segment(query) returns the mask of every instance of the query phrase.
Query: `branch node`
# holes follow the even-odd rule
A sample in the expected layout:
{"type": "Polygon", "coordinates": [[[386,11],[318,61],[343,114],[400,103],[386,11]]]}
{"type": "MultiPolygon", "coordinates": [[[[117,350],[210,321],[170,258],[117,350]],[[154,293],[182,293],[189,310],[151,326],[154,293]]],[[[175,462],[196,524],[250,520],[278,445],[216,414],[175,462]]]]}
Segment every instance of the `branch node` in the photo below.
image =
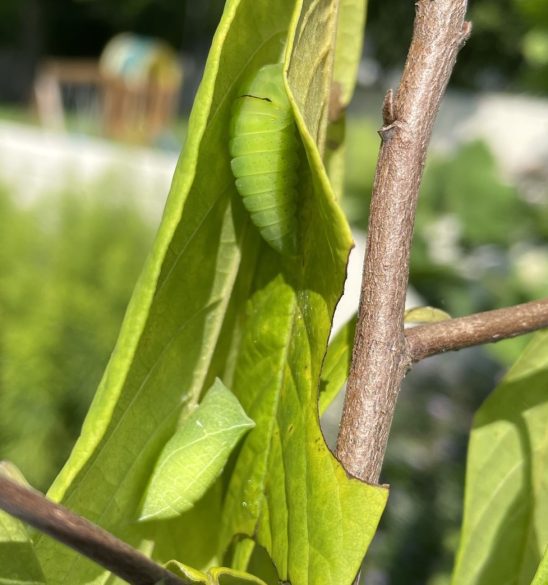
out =
{"type": "Polygon", "coordinates": [[[388,126],[394,123],[396,118],[395,114],[394,99],[394,93],[392,89],[389,89],[386,94],[383,101],[382,111],[383,121],[383,126],[388,126]]]}
{"type": "Polygon", "coordinates": [[[394,134],[396,129],[399,125],[397,121],[385,126],[378,130],[378,133],[383,143],[388,142],[392,138],[394,134]]]}
{"type": "Polygon", "coordinates": [[[460,41],[459,40],[460,46],[461,49],[465,44],[471,35],[473,27],[472,22],[470,21],[465,21],[461,30],[460,41]]]}

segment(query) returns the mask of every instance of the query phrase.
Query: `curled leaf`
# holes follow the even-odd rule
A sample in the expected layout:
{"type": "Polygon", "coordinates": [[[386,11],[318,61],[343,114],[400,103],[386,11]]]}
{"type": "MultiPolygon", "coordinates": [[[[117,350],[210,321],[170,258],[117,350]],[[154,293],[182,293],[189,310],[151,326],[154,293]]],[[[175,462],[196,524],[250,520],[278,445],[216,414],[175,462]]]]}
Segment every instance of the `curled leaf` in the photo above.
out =
{"type": "Polygon", "coordinates": [[[165,446],[154,469],[151,480],[145,495],[140,520],[155,520],[175,517],[188,510],[200,499],[221,473],[231,452],[243,435],[255,424],[246,414],[235,396],[217,379],[197,409],[185,420],[165,446]]]}

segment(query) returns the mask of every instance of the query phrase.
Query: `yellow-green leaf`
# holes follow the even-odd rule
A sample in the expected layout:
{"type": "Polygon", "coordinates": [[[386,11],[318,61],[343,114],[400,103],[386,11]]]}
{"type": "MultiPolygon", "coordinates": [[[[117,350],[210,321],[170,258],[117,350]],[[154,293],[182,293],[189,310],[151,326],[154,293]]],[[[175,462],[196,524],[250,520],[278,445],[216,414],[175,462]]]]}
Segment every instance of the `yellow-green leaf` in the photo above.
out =
{"type": "Polygon", "coordinates": [[[363,36],[366,16],[367,0],[339,0],[333,76],[330,90],[329,121],[327,129],[327,137],[324,158],[329,177],[335,194],[340,197],[343,191],[345,172],[346,109],[351,101],[356,82],[360,60],[362,56],[363,36]]]}
{"type": "Polygon", "coordinates": [[[485,402],[476,415],[470,441],[467,468],[464,519],[461,539],[452,585],[489,585],[493,584],[530,585],[548,541],[548,330],[536,336],[499,386],[485,402]]]}
{"type": "Polygon", "coordinates": [[[535,575],[534,579],[531,585],[546,585],[548,582],[548,545],[547,547],[542,560],[535,575]]]}
{"type": "Polygon", "coordinates": [[[340,103],[342,108],[346,108],[350,102],[353,95],[362,53],[367,6],[367,0],[340,0],[336,42],[336,47],[333,79],[340,87],[340,103]]]}
{"type": "Polygon", "coordinates": [[[175,561],[170,561],[165,565],[168,569],[183,579],[189,585],[195,584],[212,585],[266,585],[262,580],[247,573],[223,567],[215,567],[208,570],[206,572],[198,571],[179,562],[175,561]]]}

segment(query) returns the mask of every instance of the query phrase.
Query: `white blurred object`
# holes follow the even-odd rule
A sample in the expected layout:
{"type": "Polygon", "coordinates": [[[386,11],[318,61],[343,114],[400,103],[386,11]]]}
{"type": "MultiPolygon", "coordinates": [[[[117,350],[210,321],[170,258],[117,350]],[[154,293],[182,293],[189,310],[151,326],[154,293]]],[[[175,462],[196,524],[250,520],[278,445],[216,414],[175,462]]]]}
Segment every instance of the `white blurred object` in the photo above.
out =
{"type": "MultiPolygon", "coordinates": [[[[336,333],[352,316],[356,314],[358,309],[361,290],[361,286],[363,266],[366,244],[366,234],[356,229],[353,233],[355,247],[351,250],[347,271],[347,278],[345,284],[344,293],[336,309],[334,317],[332,335],[336,333]]],[[[420,306],[425,304],[418,294],[412,289],[408,289],[406,304],[406,308],[420,306]]]]}
{"type": "Polygon", "coordinates": [[[477,139],[485,141],[493,152],[499,164],[501,173],[507,177],[519,175],[529,168],[537,166],[544,167],[548,166],[548,100],[527,96],[496,93],[466,94],[455,92],[449,92],[443,101],[435,127],[432,144],[433,150],[453,150],[461,144],[477,139]]]}
{"type": "MultiPolygon", "coordinates": [[[[336,309],[333,322],[332,336],[353,316],[357,313],[360,298],[363,263],[366,246],[366,233],[356,230],[353,233],[355,245],[350,254],[344,291],[343,295],[336,309]]],[[[334,450],[344,398],[344,393],[342,390],[321,418],[322,431],[329,447],[334,450]]],[[[421,306],[425,305],[424,300],[411,288],[407,291],[406,308],[421,306]]]]}
{"type": "Polygon", "coordinates": [[[134,201],[153,222],[159,221],[167,196],[177,161],[177,154],[171,154],[144,148],[122,146],[104,140],[73,136],[8,122],[0,122],[0,183],[7,186],[21,205],[28,205],[39,199],[68,188],[79,191],[84,195],[93,187],[93,182],[108,176],[120,177],[126,189],[134,195],[134,201]]]}
{"type": "Polygon", "coordinates": [[[382,71],[380,65],[376,60],[366,57],[364,57],[359,64],[357,82],[361,87],[369,87],[378,82],[382,71]]]}
{"type": "Polygon", "coordinates": [[[462,232],[462,228],[457,216],[453,214],[441,214],[438,218],[424,227],[424,233],[428,249],[429,258],[434,262],[443,265],[454,265],[461,261],[463,255],[463,251],[460,244],[462,232]]]}

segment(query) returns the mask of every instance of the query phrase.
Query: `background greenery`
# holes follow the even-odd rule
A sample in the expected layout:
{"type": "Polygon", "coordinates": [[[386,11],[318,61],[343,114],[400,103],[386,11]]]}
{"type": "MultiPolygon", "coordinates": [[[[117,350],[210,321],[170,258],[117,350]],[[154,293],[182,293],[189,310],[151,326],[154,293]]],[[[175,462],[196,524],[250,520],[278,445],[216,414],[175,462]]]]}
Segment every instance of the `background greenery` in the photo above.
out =
{"type": "MultiPolygon", "coordinates": [[[[474,33],[467,43],[466,50],[460,54],[452,80],[452,84],[470,88],[508,87],[543,92],[548,91],[548,6],[544,0],[477,0],[470,2],[469,19],[473,22],[474,33]]],[[[387,0],[383,2],[370,2],[367,37],[373,46],[374,53],[383,68],[389,68],[401,64],[411,32],[414,4],[397,0],[387,0]]]]}
{"type": "Polygon", "coordinates": [[[47,487],[68,455],[114,344],[126,305],[148,249],[153,231],[129,202],[120,202],[115,185],[101,184],[95,186],[96,199],[85,201],[78,191],[57,194],[29,208],[20,208],[4,188],[0,189],[0,312],[2,323],[0,330],[0,458],[15,461],[32,484],[43,489],[47,487]]]}

